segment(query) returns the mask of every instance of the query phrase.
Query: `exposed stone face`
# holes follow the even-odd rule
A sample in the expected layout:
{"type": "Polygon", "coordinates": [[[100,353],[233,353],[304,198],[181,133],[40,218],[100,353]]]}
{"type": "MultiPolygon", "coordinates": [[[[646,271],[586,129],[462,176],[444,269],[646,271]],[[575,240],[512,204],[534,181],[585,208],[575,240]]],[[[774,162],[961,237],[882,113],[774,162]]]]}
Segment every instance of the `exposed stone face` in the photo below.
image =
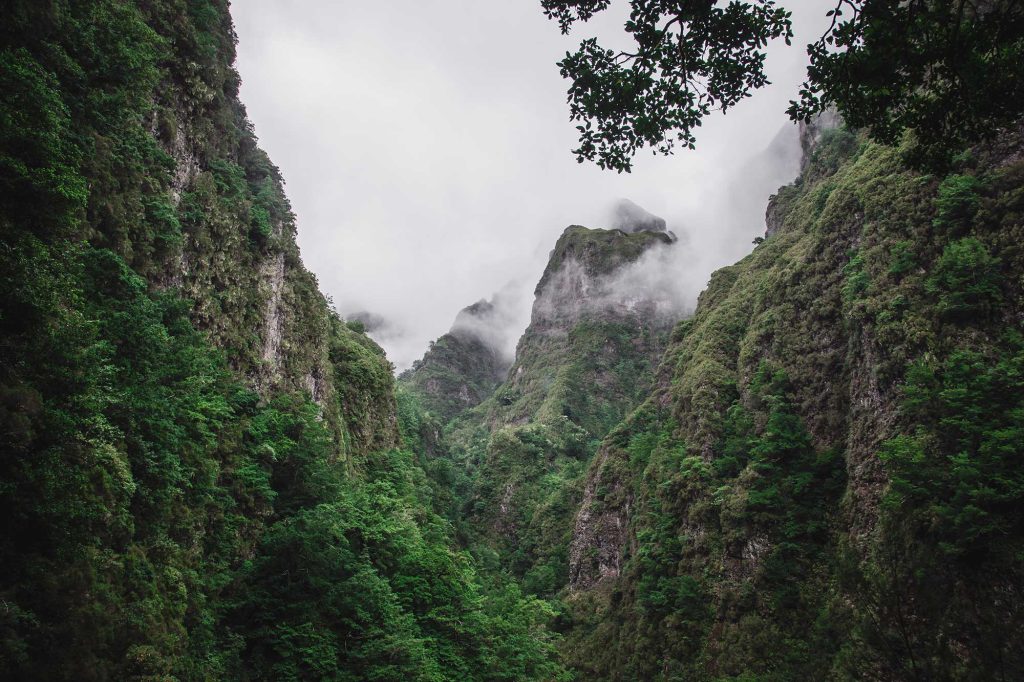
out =
{"type": "Polygon", "coordinates": [[[626,235],[614,231],[594,230],[573,226],[566,229],[553,250],[544,273],[536,289],[530,327],[532,331],[559,334],[565,334],[582,319],[615,319],[633,316],[646,318],[653,324],[665,324],[658,311],[664,292],[630,289],[614,276],[622,267],[636,262],[647,250],[674,244],[674,239],[668,234],[645,231],[626,235]]]}
{"type": "Polygon", "coordinates": [[[772,195],[769,200],[766,211],[765,218],[766,229],[765,238],[775,235],[780,230],[785,214],[780,205],[780,200],[778,195],[772,195]]]}
{"type": "Polygon", "coordinates": [[[580,402],[580,396],[566,396],[557,391],[559,373],[584,358],[607,368],[579,378],[579,391],[597,389],[602,394],[595,398],[630,403],[623,395],[632,395],[638,386],[647,384],[649,378],[635,372],[626,378],[609,370],[625,358],[635,359],[650,372],[656,364],[672,325],[680,314],[661,299],[665,292],[629,289],[618,276],[652,250],[671,246],[675,240],[667,233],[645,232],[627,234],[617,230],[594,230],[570,225],[558,240],[536,290],[530,324],[517,345],[516,358],[505,384],[498,391],[499,401],[489,410],[492,426],[527,423],[541,415],[571,414],[571,420],[592,432],[597,428],[589,409],[569,409],[566,405],[580,402]]]}
{"type": "Polygon", "coordinates": [[[572,592],[593,588],[601,580],[620,577],[629,534],[628,527],[633,496],[624,489],[623,481],[609,471],[610,446],[606,445],[598,453],[587,480],[579,510],[574,522],[572,538],[569,550],[569,587],[572,592]],[[598,488],[603,488],[602,495],[598,495],[598,488]]]}
{"type": "Polygon", "coordinates": [[[200,169],[199,160],[192,147],[189,136],[185,134],[183,127],[176,128],[170,148],[170,154],[175,162],[175,169],[171,182],[171,194],[175,205],[179,205],[183,192],[190,186],[200,169]]]}
{"type": "MultiPolygon", "coordinates": [[[[194,303],[192,322],[226,353],[231,366],[247,378],[253,389],[265,397],[281,392],[307,393],[321,408],[321,416],[336,430],[354,419],[338,399],[337,383],[349,380],[336,371],[328,354],[340,335],[357,344],[356,332],[339,325],[312,276],[303,265],[295,239],[296,228],[279,173],[256,142],[234,87],[228,87],[222,99],[199,79],[190,79],[187,88],[176,82],[155,93],[148,131],[175,164],[166,180],[167,199],[181,217],[182,245],[168,255],[159,270],[146,274],[157,287],[174,289],[194,303]],[[269,196],[269,231],[255,233],[250,209],[256,202],[253,187],[261,182],[269,196]],[[238,137],[227,135],[210,137],[212,120],[241,132],[238,137]],[[229,190],[233,170],[245,174],[242,183],[229,190]],[[243,192],[245,202],[223,193],[243,192]]],[[[373,419],[361,419],[361,438],[338,437],[341,443],[379,443],[388,448],[398,442],[394,397],[382,382],[380,394],[373,396],[373,419]]],[[[379,347],[362,360],[390,374],[390,366],[379,347]]]]}
{"type": "Polygon", "coordinates": [[[843,120],[840,114],[833,108],[829,108],[821,113],[809,122],[799,121],[799,137],[802,154],[800,168],[801,173],[805,172],[809,163],[813,152],[828,131],[840,128],[843,124],[843,120]]]}
{"type": "Polygon", "coordinates": [[[285,270],[285,261],[283,252],[264,261],[261,275],[268,288],[268,294],[265,305],[263,322],[264,334],[262,357],[268,372],[272,375],[277,374],[281,366],[281,359],[280,355],[282,330],[282,299],[285,270]]]}
{"type": "Polygon", "coordinates": [[[849,497],[849,505],[845,512],[847,527],[851,538],[858,547],[863,548],[878,520],[879,509],[887,478],[877,454],[881,443],[896,432],[900,394],[891,386],[883,387],[874,369],[879,363],[877,342],[870,334],[864,333],[849,341],[858,351],[853,357],[849,373],[848,396],[849,425],[846,436],[847,470],[849,497]]]}

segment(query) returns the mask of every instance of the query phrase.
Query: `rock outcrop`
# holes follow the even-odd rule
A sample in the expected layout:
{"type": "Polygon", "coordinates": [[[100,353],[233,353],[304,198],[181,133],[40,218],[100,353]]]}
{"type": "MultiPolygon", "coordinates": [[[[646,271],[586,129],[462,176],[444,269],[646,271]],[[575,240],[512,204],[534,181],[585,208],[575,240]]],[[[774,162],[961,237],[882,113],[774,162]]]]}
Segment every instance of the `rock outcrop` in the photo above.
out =
{"type": "MultiPolygon", "coordinates": [[[[666,292],[644,284],[641,277],[628,277],[665,249],[680,248],[671,235],[660,231],[600,230],[571,225],[559,238],[536,289],[530,324],[519,340],[510,374],[489,399],[453,420],[445,443],[458,466],[475,473],[470,494],[470,521],[480,540],[499,549],[507,568],[523,578],[529,590],[551,595],[567,584],[569,541],[581,492],[592,498],[599,492],[583,480],[584,464],[594,456],[599,440],[651,390],[656,365],[680,312],[666,300],[666,292]]],[[[613,552],[602,570],[618,571],[621,563],[613,552]]],[[[615,521],[595,515],[593,528],[613,527],[615,521]]]]}
{"type": "Polygon", "coordinates": [[[419,397],[422,407],[444,423],[487,399],[506,377],[510,363],[502,348],[502,335],[505,321],[494,301],[481,300],[465,308],[457,315],[450,331],[433,342],[424,356],[399,377],[399,382],[419,397]]]}
{"type": "Polygon", "coordinates": [[[798,124],[800,146],[802,153],[800,165],[800,170],[803,174],[810,164],[814,152],[822,142],[829,131],[837,130],[843,126],[843,119],[836,109],[829,108],[819,114],[809,122],[801,121],[798,124]]]}
{"type": "Polygon", "coordinates": [[[572,538],[568,553],[569,575],[568,587],[571,592],[590,589],[602,581],[617,578],[621,575],[629,536],[629,526],[632,496],[625,488],[627,481],[608,470],[611,453],[608,446],[603,446],[598,452],[590,469],[577,515],[574,520],[572,538]]]}
{"type": "MultiPolygon", "coordinates": [[[[264,398],[283,392],[306,393],[321,409],[322,415],[346,447],[392,447],[399,442],[389,364],[382,351],[359,331],[341,323],[301,260],[296,240],[296,226],[279,171],[257,144],[244,108],[237,100],[237,76],[232,67],[204,69],[202,77],[161,89],[155,98],[150,130],[155,142],[175,164],[164,187],[169,202],[180,214],[181,237],[175,248],[147,272],[154,282],[194,302],[191,321],[225,352],[233,368],[245,375],[253,388],[264,398]],[[337,387],[352,381],[332,360],[347,345],[345,369],[377,378],[373,417],[355,405],[351,389],[337,387]]],[[[223,54],[217,56],[228,64],[235,54],[230,22],[217,28],[223,54]]]]}
{"type": "Polygon", "coordinates": [[[669,303],[667,292],[631,286],[619,276],[633,267],[654,250],[674,247],[673,237],[663,232],[642,231],[630,233],[573,226],[566,228],[551,253],[546,268],[536,288],[530,324],[518,342],[515,361],[491,411],[492,424],[511,424],[566,415],[593,434],[607,432],[608,406],[622,418],[625,408],[646,385],[665,341],[667,333],[680,313],[669,303]]]}

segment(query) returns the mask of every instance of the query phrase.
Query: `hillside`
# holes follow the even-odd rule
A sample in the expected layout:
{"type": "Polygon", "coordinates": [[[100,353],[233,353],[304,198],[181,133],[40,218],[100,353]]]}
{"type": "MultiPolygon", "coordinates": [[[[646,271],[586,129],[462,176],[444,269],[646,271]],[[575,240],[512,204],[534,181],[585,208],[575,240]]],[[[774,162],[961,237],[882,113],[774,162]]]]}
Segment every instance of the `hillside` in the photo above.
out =
{"type": "Polygon", "coordinates": [[[966,157],[944,177],[907,170],[901,149],[874,145],[832,119],[801,128],[802,175],[768,202],[766,238],[743,261],[714,273],[693,316],[674,327],[644,327],[656,302],[609,296],[611,273],[640,259],[636,235],[568,228],[553,251],[509,377],[491,398],[436,430],[456,500],[449,509],[473,553],[521,578],[523,589],[556,600],[563,655],[581,679],[1010,679],[1021,667],[1020,551],[1024,476],[1015,459],[1024,444],[1021,395],[1021,251],[1014,238],[1020,229],[1021,135],[1016,131],[966,157]]]}
{"type": "Polygon", "coordinates": [[[585,679],[1009,679],[1022,669],[1020,562],[1024,474],[1017,459],[1024,441],[1021,382],[1021,178],[1020,135],[1015,131],[993,146],[978,150],[943,178],[906,171],[899,149],[880,147],[841,129],[820,133],[798,182],[779,191],[769,210],[769,237],[743,261],[714,274],[693,318],[676,327],[651,397],[605,440],[591,467],[573,532],[567,598],[574,616],[566,651],[585,679]]]}
{"type": "Polygon", "coordinates": [[[0,37],[0,326],[5,354],[0,375],[0,551],[5,559],[0,585],[0,677],[11,680],[388,679],[554,679],[561,674],[546,629],[547,605],[521,596],[515,584],[479,574],[471,557],[454,544],[449,524],[432,512],[431,490],[413,455],[402,448],[391,367],[378,346],[332,311],[298,256],[294,220],[277,170],[259,148],[238,96],[233,30],[226,0],[41,2],[24,0],[7,7],[0,37]]]}
{"type": "MultiPolygon", "coordinates": [[[[602,437],[634,407],[640,403],[653,385],[653,371],[667,341],[669,330],[679,315],[664,292],[640,289],[622,277],[660,249],[679,247],[660,224],[652,232],[641,227],[634,232],[567,227],[556,243],[536,290],[530,323],[519,340],[514,361],[505,380],[480,404],[434,426],[435,440],[421,448],[438,454],[433,466],[444,470],[443,485],[449,495],[448,512],[470,549],[485,563],[494,561],[520,579],[528,592],[550,597],[565,583],[571,517],[578,503],[582,475],[602,437]]],[[[410,389],[416,396],[419,377],[437,348],[437,343],[411,375],[410,389]]],[[[429,405],[429,395],[419,401],[429,405]]]]}
{"type": "Polygon", "coordinates": [[[433,342],[423,357],[399,377],[399,381],[418,396],[422,408],[444,423],[487,399],[505,379],[509,368],[509,360],[501,346],[500,336],[504,322],[502,301],[497,295],[493,301],[481,300],[465,308],[458,313],[450,331],[433,342]]]}
{"type": "MultiPolygon", "coordinates": [[[[510,325],[501,296],[470,305],[400,378],[362,321],[339,316],[300,259],[296,223],[278,170],[261,149],[238,96],[234,33],[227,0],[14,0],[0,30],[0,678],[12,680],[426,680],[898,680],[1012,680],[1024,677],[1024,131],[1009,127],[932,174],[910,166],[920,152],[912,135],[885,147],[828,113],[800,127],[801,175],[767,202],[765,235],[743,260],[714,272],[693,311],[649,271],[683,248],[662,219],[625,200],[615,206],[616,230],[568,226],[556,241],[535,291],[530,321],[510,358],[503,337],[510,325]]],[[[754,166],[768,168],[790,139],[784,132],[754,166]]]]}

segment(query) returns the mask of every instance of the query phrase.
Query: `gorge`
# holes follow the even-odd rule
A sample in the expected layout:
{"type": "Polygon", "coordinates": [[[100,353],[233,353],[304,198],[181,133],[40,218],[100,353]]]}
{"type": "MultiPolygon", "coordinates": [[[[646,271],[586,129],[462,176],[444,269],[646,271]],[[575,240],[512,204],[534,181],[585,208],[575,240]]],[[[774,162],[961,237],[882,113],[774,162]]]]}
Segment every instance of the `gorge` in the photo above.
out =
{"type": "Polygon", "coordinates": [[[398,376],[364,319],[339,315],[303,264],[281,173],[261,149],[240,98],[231,14],[224,0],[17,1],[0,31],[0,432],[0,678],[15,680],[1013,680],[1024,670],[1024,129],[1011,125],[934,172],[910,164],[913,138],[886,146],[828,114],[800,127],[800,174],[766,201],[765,233],[742,260],[714,272],[694,307],[663,282],[690,244],[637,204],[621,203],[613,225],[565,227],[534,290],[530,322],[510,355],[507,291],[466,306],[419,360],[398,376]]]}

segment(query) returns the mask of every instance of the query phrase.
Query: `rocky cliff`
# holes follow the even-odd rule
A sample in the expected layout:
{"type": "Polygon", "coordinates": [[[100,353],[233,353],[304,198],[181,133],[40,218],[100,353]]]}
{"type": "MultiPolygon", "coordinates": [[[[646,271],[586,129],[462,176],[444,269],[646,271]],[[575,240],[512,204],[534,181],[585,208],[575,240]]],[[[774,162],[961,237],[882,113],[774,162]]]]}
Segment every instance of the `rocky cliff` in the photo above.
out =
{"type": "Polygon", "coordinates": [[[994,148],[978,150],[947,177],[920,176],[902,166],[900,150],[875,146],[842,129],[815,133],[801,178],[774,198],[768,238],[740,263],[714,273],[693,318],[676,327],[650,398],[604,441],[590,466],[569,552],[570,601],[575,615],[567,650],[587,679],[995,679],[1021,667],[1019,564],[1021,513],[1009,504],[1024,492],[1014,454],[1024,445],[1017,363],[1021,362],[1021,250],[1014,235],[1019,232],[1022,169],[1016,132],[994,148]]]}
{"type": "Polygon", "coordinates": [[[563,415],[593,434],[603,433],[645,389],[651,369],[659,357],[666,333],[679,314],[667,293],[635,285],[634,281],[625,281],[621,275],[655,250],[673,247],[673,238],[664,232],[642,230],[628,234],[618,230],[595,230],[574,226],[566,229],[550,254],[548,264],[536,288],[530,324],[517,344],[516,359],[488,414],[492,426],[557,419],[563,415]]]}
{"type": "Polygon", "coordinates": [[[86,0],[7,3],[0,31],[0,386],[0,634],[0,679],[17,680],[490,679],[496,664],[513,680],[565,677],[553,651],[546,604],[523,596],[499,576],[483,580],[473,559],[459,550],[414,454],[402,449],[391,365],[376,344],[333,312],[298,256],[294,222],[277,170],[260,150],[239,99],[232,26],[226,0],[86,0]]]}
{"type": "MultiPolygon", "coordinates": [[[[190,320],[224,350],[232,367],[246,375],[256,390],[266,397],[278,391],[303,391],[321,407],[328,422],[338,431],[345,446],[361,453],[398,444],[389,366],[380,348],[342,323],[321,294],[313,275],[303,266],[295,240],[296,226],[278,169],[260,148],[237,95],[239,79],[233,67],[235,39],[227,11],[196,12],[188,31],[172,23],[173,11],[156,5],[147,20],[168,47],[167,62],[156,75],[149,99],[141,109],[145,130],[141,132],[166,155],[168,172],[146,176],[151,187],[118,201],[160,206],[167,216],[169,234],[156,236],[171,246],[157,258],[150,257],[151,249],[128,239],[111,245],[137,269],[150,274],[154,282],[193,302],[190,320]],[[374,384],[359,387],[374,392],[373,399],[338,388],[348,382],[347,371],[374,377],[374,384]]],[[[107,241],[112,225],[93,227],[98,241],[107,241]]],[[[102,201],[113,202],[115,194],[104,192],[102,201]]]]}
{"type": "Polygon", "coordinates": [[[530,324],[517,344],[516,357],[506,379],[489,399],[455,419],[448,427],[443,444],[454,465],[467,473],[462,518],[472,539],[498,551],[499,561],[522,578],[528,591],[552,595],[566,582],[566,557],[572,511],[578,503],[581,474],[603,435],[650,391],[655,363],[663,350],[669,329],[680,314],[662,292],[638,285],[638,280],[623,276],[662,249],[676,248],[673,237],[662,231],[599,230],[573,226],[566,229],[557,242],[536,291],[530,324]]]}

